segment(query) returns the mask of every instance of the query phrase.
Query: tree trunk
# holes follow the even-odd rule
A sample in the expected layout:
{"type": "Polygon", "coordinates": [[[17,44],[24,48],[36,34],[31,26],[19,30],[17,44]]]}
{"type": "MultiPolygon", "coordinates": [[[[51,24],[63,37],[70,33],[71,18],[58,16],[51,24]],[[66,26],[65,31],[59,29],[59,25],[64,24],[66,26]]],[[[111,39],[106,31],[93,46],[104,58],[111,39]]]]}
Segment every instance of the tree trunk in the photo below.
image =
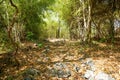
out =
{"type": "Polygon", "coordinates": [[[7,30],[8,32],[8,36],[11,42],[11,43],[15,49],[15,55],[17,53],[18,49],[18,44],[14,41],[14,37],[12,35],[12,30],[14,26],[17,16],[18,12],[18,8],[17,7],[13,2],[12,0],[9,0],[12,7],[14,7],[16,10],[15,15],[14,13],[13,18],[11,22],[9,22],[8,26],[8,30],[7,30]]]}
{"type": "Polygon", "coordinates": [[[91,19],[92,9],[91,11],[92,7],[92,3],[91,0],[88,0],[87,4],[88,2],[88,7],[85,3],[85,1],[80,0],[81,3],[82,1],[82,6],[83,18],[84,26],[84,30],[83,39],[84,37],[83,41],[86,41],[91,42],[91,19]],[[87,13],[88,13],[88,15],[84,15],[87,13]],[[88,9],[88,12],[85,10],[88,9]]]}
{"type": "Polygon", "coordinates": [[[57,30],[56,33],[56,38],[60,38],[60,33],[61,35],[60,31],[61,32],[60,22],[59,20],[59,25],[57,30]]]}
{"type": "Polygon", "coordinates": [[[70,36],[70,40],[74,39],[73,38],[72,30],[73,24],[73,20],[70,24],[69,30],[70,36]]]}
{"type": "Polygon", "coordinates": [[[91,11],[92,7],[92,3],[91,0],[89,0],[88,13],[88,18],[87,22],[88,20],[87,25],[88,30],[87,37],[87,41],[90,42],[91,42],[91,19],[92,9],[91,11]]]}
{"type": "Polygon", "coordinates": [[[111,42],[114,40],[114,13],[116,9],[116,2],[118,1],[114,0],[113,0],[112,4],[111,17],[109,20],[110,20],[110,24],[109,33],[109,38],[111,42]]]}
{"type": "Polygon", "coordinates": [[[97,32],[96,37],[98,41],[101,37],[101,33],[100,31],[101,29],[100,28],[101,20],[99,20],[98,25],[96,27],[97,32]]]}
{"type": "Polygon", "coordinates": [[[113,41],[114,39],[114,22],[113,17],[111,20],[110,18],[110,22],[109,33],[109,37],[110,41],[113,41]]]}
{"type": "Polygon", "coordinates": [[[83,24],[84,28],[83,26],[83,32],[84,32],[82,36],[83,40],[82,38],[82,41],[86,41],[86,30],[87,26],[86,17],[85,12],[86,14],[85,9],[85,1],[82,1],[82,5],[83,17],[83,24]]]}

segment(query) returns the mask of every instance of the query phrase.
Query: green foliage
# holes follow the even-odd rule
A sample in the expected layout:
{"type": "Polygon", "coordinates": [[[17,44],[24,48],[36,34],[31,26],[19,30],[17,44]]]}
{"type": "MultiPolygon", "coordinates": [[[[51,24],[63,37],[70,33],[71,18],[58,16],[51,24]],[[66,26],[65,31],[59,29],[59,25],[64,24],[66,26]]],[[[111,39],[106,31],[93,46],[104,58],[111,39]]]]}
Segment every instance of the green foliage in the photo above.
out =
{"type": "Polygon", "coordinates": [[[34,37],[35,35],[36,39],[39,39],[39,36],[44,33],[42,33],[43,31],[41,30],[44,30],[42,25],[40,24],[44,24],[43,17],[44,17],[43,14],[44,11],[48,9],[46,8],[50,7],[48,6],[54,3],[54,0],[46,0],[48,1],[44,0],[28,0],[30,1],[26,0],[20,0],[19,3],[20,12],[22,12],[20,14],[21,20],[24,24],[26,27],[26,31],[30,31],[34,33],[34,37]]]}
{"type": "MultiPolygon", "coordinates": [[[[119,16],[118,10],[114,10],[117,11],[112,13],[112,7],[115,5],[111,6],[108,6],[112,4],[111,1],[108,0],[106,4],[104,1],[93,0],[89,0],[84,1],[80,0],[13,0],[13,3],[18,7],[19,13],[16,18],[15,23],[19,23],[21,26],[25,26],[26,39],[29,40],[33,41],[34,39],[51,38],[56,37],[58,28],[59,26],[61,29],[60,33],[61,38],[68,38],[70,34],[70,26],[74,31],[76,35],[80,34],[80,31],[78,31],[79,28],[77,27],[83,27],[84,29],[84,23],[83,10],[85,9],[85,13],[86,19],[87,22],[88,6],[90,5],[89,1],[93,4],[92,7],[92,16],[93,22],[94,20],[96,24],[95,28],[97,31],[96,27],[99,22],[100,22],[100,29],[101,34],[100,36],[104,38],[105,36],[103,35],[107,34],[107,38],[109,36],[108,29],[111,24],[110,25],[109,18],[109,17],[113,16],[110,13],[114,14],[115,16],[119,16]],[[84,9],[82,4],[85,4],[84,9]],[[73,25],[71,26],[71,22],[73,25]],[[97,19],[98,18],[99,18],[101,19],[97,19]],[[102,16],[104,17],[101,17],[102,16]],[[101,23],[100,21],[101,20],[101,23]],[[78,26],[79,25],[81,26],[78,26]]],[[[2,4],[1,2],[0,9],[0,28],[2,28],[2,29],[6,27],[7,28],[9,24],[10,25],[14,15],[15,11],[15,9],[10,5],[10,1],[8,0],[4,0],[2,4]]],[[[4,34],[6,35],[2,34],[0,36],[0,41],[1,43],[5,43],[5,41],[7,41],[6,37],[8,37],[6,33],[4,34]]],[[[119,3],[115,3],[117,7],[115,8],[119,8],[119,3]]],[[[104,42],[106,40],[102,39],[101,38],[100,42],[104,42]]],[[[93,36],[98,32],[94,32],[93,36]]],[[[94,25],[92,21],[91,20],[92,25],[94,25]]],[[[85,33],[86,35],[87,33],[87,29],[85,33]]],[[[3,46],[5,45],[3,44],[2,44],[3,46]]]]}
{"type": "Polygon", "coordinates": [[[30,41],[32,41],[36,38],[34,38],[34,33],[33,33],[29,31],[29,32],[26,33],[26,39],[30,41]]]}
{"type": "Polygon", "coordinates": [[[106,42],[108,40],[106,38],[102,38],[98,41],[101,42],[106,42]]]}
{"type": "Polygon", "coordinates": [[[51,38],[55,38],[57,34],[58,30],[59,29],[60,29],[60,33],[59,38],[68,38],[69,36],[69,31],[68,27],[66,23],[66,19],[69,15],[66,14],[69,13],[68,9],[69,7],[68,6],[69,0],[63,0],[65,1],[57,0],[54,4],[48,7],[49,10],[44,11],[44,15],[43,20],[45,21],[46,25],[44,25],[44,30],[46,30],[46,33],[43,35],[46,35],[46,37],[51,38]]]}
{"type": "Polygon", "coordinates": [[[37,44],[39,48],[43,47],[43,43],[39,43],[37,44]]]}
{"type": "Polygon", "coordinates": [[[13,77],[14,76],[9,76],[4,80],[14,80],[13,77]]]}
{"type": "Polygon", "coordinates": [[[3,26],[0,30],[0,46],[1,50],[4,50],[6,47],[9,48],[8,43],[9,45],[9,40],[7,35],[5,31],[5,28],[3,26]]]}

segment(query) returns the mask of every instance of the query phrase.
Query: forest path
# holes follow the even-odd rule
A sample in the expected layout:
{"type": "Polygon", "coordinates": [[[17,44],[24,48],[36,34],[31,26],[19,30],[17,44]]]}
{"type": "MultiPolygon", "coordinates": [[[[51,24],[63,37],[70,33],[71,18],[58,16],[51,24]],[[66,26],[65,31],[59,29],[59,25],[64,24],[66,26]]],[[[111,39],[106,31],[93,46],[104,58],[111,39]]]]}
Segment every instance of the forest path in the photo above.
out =
{"type": "MultiPolygon", "coordinates": [[[[24,44],[21,50],[20,50],[16,56],[16,57],[20,64],[16,64],[18,63],[13,59],[15,57],[11,56],[11,53],[7,54],[3,55],[5,56],[0,56],[1,66],[0,73],[1,78],[0,79],[3,80],[8,77],[12,77],[16,80],[23,80],[24,77],[26,79],[27,76],[27,78],[32,76],[35,80],[83,80],[87,77],[84,75],[88,75],[87,72],[87,71],[92,69],[93,71],[95,68],[94,74],[96,75],[101,71],[106,73],[115,78],[115,80],[119,80],[120,78],[120,45],[115,45],[102,43],[94,42],[94,43],[90,45],[72,41],[71,42],[57,41],[57,42],[50,43],[52,42],[45,42],[41,48],[40,46],[40,48],[36,46],[36,43],[29,42],[25,43],[24,44]],[[31,74],[35,74],[36,75],[31,75],[31,74]],[[20,67],[15,67],[18,66],[20,67]]],[[[31,80],[33,79],[29,79],[27,80],[31,80]]]]}

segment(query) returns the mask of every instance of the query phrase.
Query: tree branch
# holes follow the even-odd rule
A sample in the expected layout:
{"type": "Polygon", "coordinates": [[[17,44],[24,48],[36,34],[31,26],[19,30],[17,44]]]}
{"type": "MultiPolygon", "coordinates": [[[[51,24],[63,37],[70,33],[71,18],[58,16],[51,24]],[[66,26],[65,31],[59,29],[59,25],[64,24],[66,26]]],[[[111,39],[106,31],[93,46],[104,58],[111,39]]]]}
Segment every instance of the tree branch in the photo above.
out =
{"type": "Polygon", "coordinates": [[[12,0],[9,0],[11,4],[11,6],[13,6],[16,10],[18,13],[18,8],[17,7],[13,2],[12,0]]]}
{"type": "Polygon", "coordinates": [[[0,4],[2,4],[4,0],[2,0],[1,2],[0,0],[0,4]]]}
{"type": "Polygon", "coordinates": [[[11,26],[13,26],[17,15],[18,13],[18,7],[14,4],[12,0],[9,0],[12,7],[13,6],[16,10],[16,11],[13,17],[13,20],[11,26]]]}

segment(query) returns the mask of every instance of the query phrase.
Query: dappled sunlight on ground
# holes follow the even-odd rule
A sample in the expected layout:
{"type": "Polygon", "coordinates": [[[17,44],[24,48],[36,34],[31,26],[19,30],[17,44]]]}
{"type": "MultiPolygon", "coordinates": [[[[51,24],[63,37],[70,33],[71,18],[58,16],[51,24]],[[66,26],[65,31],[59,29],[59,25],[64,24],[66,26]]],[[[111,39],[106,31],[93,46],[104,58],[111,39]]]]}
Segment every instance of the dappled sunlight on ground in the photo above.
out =
{"type": "Polygon", "coordinates": [[[1,62],[0,69],[0,79],[4,80],[6,78],[10,76],[14,78],[16,79],[14,80],[23,80],[26,69],[33,68],[37,71],[37,69],[40,74],[36,76],[34,76],[36,80],[84,80],[83,75],[84,75],[86,70],[90,68],[84,65],[87,61],[92,60],[96,69],[95,70],[95,74],[96,74],[101,71],[105,72],[105,73],[109,74],[117,80],[120,80],[120,49],[120,45],[107,44],[103,43],[89,44],[91,45],[86,44],[82,44],[78,42],[74,42],[62,43],[60,41],[57,43],[58,42],[52,43],[45,43],[41,48],[35,47],[34,46],[35,43],[24,43],[24,45],[17,55],[13,57],[12,55],[12,53],[8,53],[1,55],[0,56],[0,64],[1,62]],[[59,64],[57,63],[61,63],[59,65],[64,64],[62,65],[67,65],[67,68],[64,69],[69,69],[71,73],[70,74],[68,78],[59,78],[55,76],[54,77],[52,73],[50,76],[49,70],[50,70],[55,66],[59,64]],[[75,69],[80,68],[77,72],[74,69],[74,65],[75,67],[76,65],[75,69]],[[17,63],[18,61],[19,63],[19,64],[17,63]],[[12,57],[10,57],[11,55],[12,57]]]}

